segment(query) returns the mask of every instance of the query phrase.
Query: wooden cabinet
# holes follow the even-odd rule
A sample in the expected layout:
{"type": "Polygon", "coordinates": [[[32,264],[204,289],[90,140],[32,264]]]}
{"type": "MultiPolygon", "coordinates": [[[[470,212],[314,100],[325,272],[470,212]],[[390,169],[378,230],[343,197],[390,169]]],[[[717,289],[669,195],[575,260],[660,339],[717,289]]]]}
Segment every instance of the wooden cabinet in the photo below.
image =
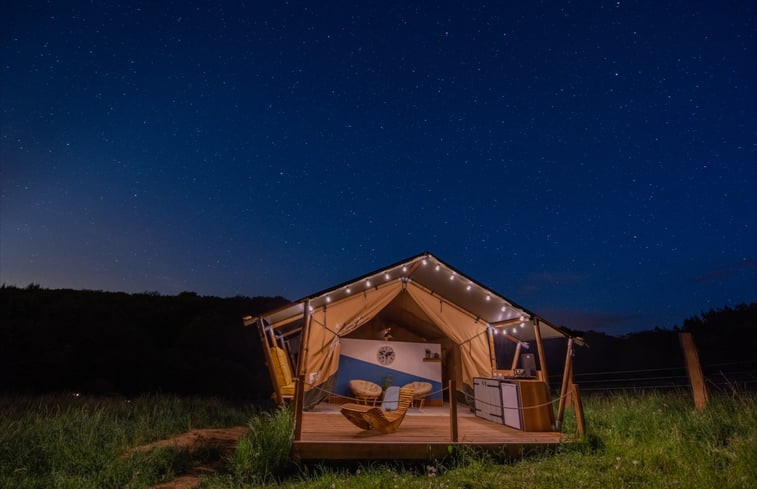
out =
{"type": "Polygon", "coordinates": [[[547,384],[537,380],[517,380],[519,388],[523,426],[523,431],[553,431],[554,419],[554,415],[552,404],[546,404],[550,402],[547,384]]]}
{"type": "Polygon", "coordinates": [[[553,431],[554,417],[552,406],[550,402],[547,384],[537,380],[474,378],[474,391],[476,415],[484,419],[525,431],[553,431]]]}

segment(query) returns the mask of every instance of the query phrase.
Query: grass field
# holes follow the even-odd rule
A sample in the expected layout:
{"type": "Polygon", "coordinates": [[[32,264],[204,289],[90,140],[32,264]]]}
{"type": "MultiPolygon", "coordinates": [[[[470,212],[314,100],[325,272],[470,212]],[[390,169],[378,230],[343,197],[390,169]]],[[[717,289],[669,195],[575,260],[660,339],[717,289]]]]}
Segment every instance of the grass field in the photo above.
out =
{"type": "Polygon", "coordinates": [[[216,400],[188,399],[160,396],[134,399],[77,397],[70,396],[31,398],[0,398],[0,488],[140,488],[171,479],[192,466],[198,458],[214,455],[202,452],[190,453],[187,449],[163,448],[130,456],[123,455],[130,448],[200,427],[221,427],[245,424],[255,413],[254,409],[236,407],[216,400]]]}
{"type": "Polygon", "coordinates": [[[358,463],[318,465],[294,465],[288,458],[292,418],[288,411],[260,412],[215,401],[157,397],[132,400],[70,398],[0,399],[0,488],[140,488],[171,479],[201,458],[212,454],[165,448],[124,458],[127,449],[193,428],[229,426],[248,423],[252,429],[228,459],[225,469],[205,480],[202,487],[215,489],[248,487],[335,488],[548,488],[565,487],[614,488],[757,488],[757,397],[753,394],[714,397],[705,413],[695,412],[688,394],[652,394],[588,396],[584,401],[589,433],[583,442],[565,445],[551,452],[514,460],[473,452],[459,452],[441,462],[421,464],[358,463]]]}

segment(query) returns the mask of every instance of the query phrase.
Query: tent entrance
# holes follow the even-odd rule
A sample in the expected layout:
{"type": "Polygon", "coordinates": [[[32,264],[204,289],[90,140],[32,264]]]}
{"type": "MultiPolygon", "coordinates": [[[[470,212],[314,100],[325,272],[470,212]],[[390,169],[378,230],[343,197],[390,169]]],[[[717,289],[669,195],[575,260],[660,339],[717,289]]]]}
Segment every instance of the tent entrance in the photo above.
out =
{"type": "MultiPolygon", "coordinates": [[[[438,359],[430,359],[426,361],[438,361],[441,368],[441,385],[446,386],[449,380],[454,379],[460,384],[461,374],[458,347],[417,304],[406,290],[402,290],[390,303],[365,325],[343,337],[347,339],[354,339],[373,340],[389,344],[398,342],[435,345],[441,345],[438,359]]],[[[417,360],[422,361],[425,355],[421,350],[417,360]]],[[[445,390],[444,399],[449,398],[445,390]]]]}

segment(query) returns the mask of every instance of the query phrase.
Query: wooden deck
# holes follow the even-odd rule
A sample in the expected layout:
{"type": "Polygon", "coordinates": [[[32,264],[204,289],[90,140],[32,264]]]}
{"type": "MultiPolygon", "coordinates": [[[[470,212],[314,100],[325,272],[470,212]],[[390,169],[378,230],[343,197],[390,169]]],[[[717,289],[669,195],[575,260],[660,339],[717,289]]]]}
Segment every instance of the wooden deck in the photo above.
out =
{"type": "Polygon", "coordinates": [[[481,419],[466,411],[458,410],[458,442],[452,442],[448,408],[437,407],[427,408],[422,411],[411,409],[397,432],[389,434],[360,430],[340,414],[336,406],[319,407],[316,412],[304,412],[301,439],[293,443],[293,456],[298,459],[311,460],[340,459],[427,459],[442,458],[448,455],[451,447],[462,445],[505,452],[510,455],[516,455],[570,441],[570,437],[558,432],[524,432],[481,419]]]}

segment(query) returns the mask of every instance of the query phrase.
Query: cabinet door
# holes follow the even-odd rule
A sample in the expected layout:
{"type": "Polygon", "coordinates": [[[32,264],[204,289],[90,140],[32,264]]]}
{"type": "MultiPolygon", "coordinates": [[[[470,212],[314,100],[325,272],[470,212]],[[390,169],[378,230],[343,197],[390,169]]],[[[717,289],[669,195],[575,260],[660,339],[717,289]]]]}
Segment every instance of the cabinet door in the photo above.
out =
{"type": "Polygon", "coordinates": [[[501,424],[503,423],[502,407],[500,393],[500,381],[490,379],[486,381],[487,389],[487,405],[488,419],[493,422],[501,424]]]}
{"type": "Polygon", "coordinates": [[[520,410],[519,393],[518,384],[503,382],[500,386],[500,390],[503,413],[504,424],[513,428],[522,429],[522,424],[520,410]]]}
{"type": "Polygon", "coordinates": [[[477,416],[489,420],[488,412],[489,400],[488,389],[486,379],[482,378],[474,378],[474,386],[475,412],[477,416]]]}

